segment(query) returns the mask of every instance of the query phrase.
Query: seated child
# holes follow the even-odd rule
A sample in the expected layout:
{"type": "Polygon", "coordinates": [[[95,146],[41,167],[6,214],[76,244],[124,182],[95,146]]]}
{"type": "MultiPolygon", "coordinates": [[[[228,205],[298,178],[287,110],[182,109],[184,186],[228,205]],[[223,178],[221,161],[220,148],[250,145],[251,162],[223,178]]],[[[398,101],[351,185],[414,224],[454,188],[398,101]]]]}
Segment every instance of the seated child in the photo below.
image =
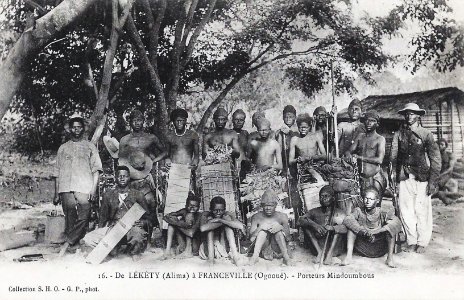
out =
{"type": "Polygon", "coordinates": [[[102,200],[100,210],[100,215],[98,227],[94,230],[86,234],[83,240],[86,245],[91,247],[95,247],[113,226],[124,216],[134,203],[137,203],[148,212],[142,216],[140,220],[136,221],[125,236],[113,250],[110,254],[114,256],[120,252],[125,252],[136,257],[146,249],[148,241],[148,223],[151,218],[148,214],[149,209],[143,193],[129,187],[130,172],[127,166],[119,166],[116,171],[116,180],[117,186],[104,192],[102,196],[102,200]]]}
{"type": "Polygon", "coordinates": [[[393,261],[393,254],[395,243],[395,236],[401,231],[402,227],[401,221],[394,215],[394,211],[382,212],[377,205],[379,201],[379,193],[375,187],[367,187],[363,193],[363,198],[364,208],[357,207],[353,213],[345,218],[344,225],[348,228],[347,241],[347,255],[341,265],[347,265],[351,263],[353,251],[353,247],[362,256],[373,258],[381,257],[387,254],[386,264],[390,267],[394,268],[396,267],[393,261]]]}
{"type": "MultiPolygon", "coordinates": [[[[200,201],[193,193],[189,193],[186,203],[186,207],[174,212],[172,212],[164,216],[163,220],[168,223],[166,248],[162,259],[166,259],[172,256],[171,249],[173,238],[176,236],[180,249],[185,248],[180,257],[184,258],[193,257],[193,242],[198,242],[199,224],[201,214],[199,211],[200,201]]],[[[198,243],[195,248],[198,249],[198,243]]]]}
{"type": "Polygon", "coordinates": [[[200,224],[200,232],[205,233],[202,237],[202,240],[206,240],[200,245],[199,254],[202,259],[207,259],[211,265],[215,263],[214,259],[229,256],[237,266],[242,263],[235,241],[234,229],[239,229],[245,234],[244,225],[239,221],[230,213],[226,211],[226,204],[225,199],[219,196],[215,196],[210,203],[210,211],[202,213],[200,224]],[[226,248],[227,243],[230,251],[228,255],[226,248]]]}
{"type": "Polygon", "coordinates": [[[324,246],[327,234],[330,234],[327,243],[324,264],[332,264],[332,257],[342,255],[344,248],[344,244],[341,238],[340,234],[345,234],[347,230],[343,223],[346,216],[342,210],[338,208],[334,208],[335,194],[334,190],[330,185],[326,185],[320,190],[319,195],[321,207],[314,208],[298,219],[298,224],[310,240],[310,249],[313,255],[317,255],[314,263],[319,263],[323,257],[322,250],[324,246]],[[327,252],[327,246],[330,246],[327,252]],[[332,216],[332,221],[330,220],[332,216]]]}
{"type": "Polygon", "coordinates": [[[258,261],[260,256],[268,260],[272,260],[275,258],[283,258],[283,263],[286,265],[294,265],[288,254],[287,240],[290,235],[290,232],[287,215],[281,212],[276,212],[276,208],[278,201],[278,195],[273,191],[269,189],[264,192],[261,198],[262,211],[259,212],[252,216],[251,221],[250,236],[252,243],[249,252],[253,254],[250,260],[250,264],[256,264],[258,261]]]}

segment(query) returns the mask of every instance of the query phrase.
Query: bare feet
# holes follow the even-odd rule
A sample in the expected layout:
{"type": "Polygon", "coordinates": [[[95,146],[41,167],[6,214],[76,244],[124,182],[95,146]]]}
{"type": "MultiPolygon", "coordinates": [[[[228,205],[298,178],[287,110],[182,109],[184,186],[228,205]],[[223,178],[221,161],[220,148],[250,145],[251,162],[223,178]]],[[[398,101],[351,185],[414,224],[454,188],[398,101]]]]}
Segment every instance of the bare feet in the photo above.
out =
{"type": "Polygon", "coordinates": [[[209,266],[211,267],[215,265],[215,259],[213,258],[209,258],[207,261],[209,266]]]}
{"type": "Polygon", "coordinates": [[[417,245],[413,244],[415,245],[410,245],[404,249],[402,250],[405,252],[414,252],[416,249],[417,245]]]}
{"type": "Polygon", "coordinates": [[[185,250],[185,251],[181,253],[178,257],[179,258],[184,259],[193,257],[193,253],[190,251],[185,250]]]}
{"type": "Polygon", "coordinates": [[[345,257],[345,258],[341,263],[340,265],[342,266],[346,266],[351,264],[352,258],[345,257]]]}
{"type": "Polygon", "coordinates": [[[142,259],[142,255],[140,254],[135,254],[131,255],[132,260],[135,262],[136,262],[142,259]]]}
{"type": "Polygon", "coordinates": [[[315,256],[313,259],[313,263],[316,263],[314,264],[320,263],[321,259],[321,254],[318,254],[316,258],[315,256]]]}
{"type": "Polygon", "coordinates": [[[328,257],[324,260],[324,264],[327,265],[333,265],[333,257],[328,257]]]}
{"type": "Polygon", "coordinates": [[[395,268],[397,267],[395,263],[394,263],[392,258],[387,258],[386,262],[385,262],[387,266],[389,266],[391,268],[395,268]]]}
{"type": "Polygon", "coordinates": [[[425,253],[426,250],[425,247],[421,246],[417,246],[416,252],[420,254],[425,253]]]}
{"type": "Polygon", "coordinates": [[[283,264],[287,266],[295,266],[295,262],[289,257],[286,258],[285,256],[283,259],[283,264]]]}
{"type": "Polygon", "coordinates": [[[167,260],[173,258],[174,256],[171,251],[165,251],[165,252],[160,258],[160,260],[167,260]]]}
{"type": "Polygon", "coordinates": [[[233,263],[237,266],[241,266],[245,264],[245,263],[240,255],[238,253],[236,254],[229,254],[230,257],[233,263]]]}
{"type": "Polygon", "coordinates": [[[258,263],[259,259],[259,257],[250,257],[249,261],[249,265],[256,265],[254,264],[258,263]]]}

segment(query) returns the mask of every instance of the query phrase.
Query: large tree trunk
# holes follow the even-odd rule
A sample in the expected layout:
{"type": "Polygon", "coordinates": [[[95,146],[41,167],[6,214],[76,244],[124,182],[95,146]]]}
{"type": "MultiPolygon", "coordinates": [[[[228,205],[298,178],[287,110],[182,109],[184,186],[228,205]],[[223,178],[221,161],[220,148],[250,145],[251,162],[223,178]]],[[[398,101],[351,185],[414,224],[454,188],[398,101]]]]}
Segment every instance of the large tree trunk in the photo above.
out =
{"type": "Polygon", "coordinates": [[[24,78],[25,71],[29,65],[30,58],[51,41],[69,25],[80,18],[88,8],[99,0],[65,0],[44,16],[37,20],[35,28],[31,28],[25,31],[9,52],[7,57],[0,66],[0,120],[7,111],[11,102],[22,82],[24,78]]]}

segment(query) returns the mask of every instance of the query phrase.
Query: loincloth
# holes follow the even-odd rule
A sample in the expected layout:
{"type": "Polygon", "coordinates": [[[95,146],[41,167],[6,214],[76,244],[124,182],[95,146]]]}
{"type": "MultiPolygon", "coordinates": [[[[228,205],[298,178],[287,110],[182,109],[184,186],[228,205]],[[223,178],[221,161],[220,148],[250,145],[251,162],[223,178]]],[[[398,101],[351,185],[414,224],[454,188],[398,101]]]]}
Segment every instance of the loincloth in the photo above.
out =
{"type": "Polygon", "coordinates": [[[368,239],[364,237],[357,237],[354,246],[355,251],[362,256],[370,258],[376,258],[381,257],[388,253],[388,249],[387,232],[382,232],[375,235],[375,241],[371,244],[368,239]]]}

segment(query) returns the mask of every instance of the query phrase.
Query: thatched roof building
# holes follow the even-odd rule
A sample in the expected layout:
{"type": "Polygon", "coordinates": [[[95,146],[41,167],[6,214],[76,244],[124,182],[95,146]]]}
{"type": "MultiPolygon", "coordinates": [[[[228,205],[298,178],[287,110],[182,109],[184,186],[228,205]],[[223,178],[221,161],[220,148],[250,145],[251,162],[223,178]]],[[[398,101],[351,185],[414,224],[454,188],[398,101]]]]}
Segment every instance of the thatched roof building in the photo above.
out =
{"type": "MultiPolygon", "coordinates": [[[[404,119],[397,112],[403,108],[405,104],[411,102],[416,103],[428,112],[421,119],[422,126],[430,129],[434,134],[437,139],[442,137],[448,140],[450,147],[459,157],[463,156],[464,150],[464,134],[463,130],[464,122],[464,92],[455,87],[444,88],[420,92],[392,95],[382,95],[370,96],[362,100],[364,111],[373,109],[379,112],[381,118],[379,132],[386,136],[388,145],[387,154],[390,146],[389,143],[392,133],[397,130],[404,119]]],[[[339,112],[338,116],[339,122],[348,119],[347,109],[344,109],[339,112]]]]}

